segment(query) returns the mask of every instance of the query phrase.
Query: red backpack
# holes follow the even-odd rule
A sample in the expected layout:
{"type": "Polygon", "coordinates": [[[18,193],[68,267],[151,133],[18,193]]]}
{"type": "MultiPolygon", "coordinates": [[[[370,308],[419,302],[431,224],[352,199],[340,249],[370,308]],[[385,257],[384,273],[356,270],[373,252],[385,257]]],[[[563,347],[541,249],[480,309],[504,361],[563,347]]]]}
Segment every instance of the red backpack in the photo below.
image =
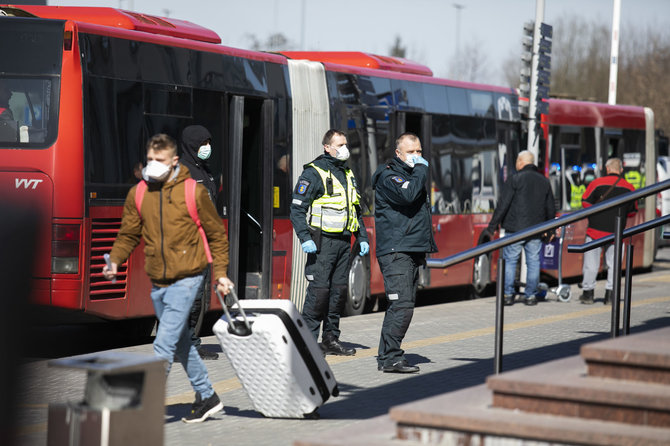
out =
{"type": "MultiPolygon", "coordinates": [[[[185,181],[185,199],[187,208],[190,216],[195,223],[202,238],[207,259],[209,264],[213,263],[212,257],[207,238],[198,215],[195,197],[195,193],[197,182],[191,178],[187,178],[185,181]]],[[[137,185],[135,197],[136,207],[141,218],[141,207],[144,195],[148,187],[146,181],[142,180],[137,185]]]]}

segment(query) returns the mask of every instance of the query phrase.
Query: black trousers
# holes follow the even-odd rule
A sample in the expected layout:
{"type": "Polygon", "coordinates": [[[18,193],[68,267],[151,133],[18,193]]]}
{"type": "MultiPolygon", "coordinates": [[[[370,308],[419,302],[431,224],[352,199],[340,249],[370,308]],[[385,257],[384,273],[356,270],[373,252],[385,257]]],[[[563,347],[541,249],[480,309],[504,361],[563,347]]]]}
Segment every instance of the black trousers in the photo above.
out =
{"type": "Polygon", "coordinates": [[[189,317],[189,330],[192,343],[196,348],[199,348],[201,344],[201,340],[195,331],[196,327],[202,307],[203,300],[206,300],[210,298],[211,286],[211,265],[208,265],[203,271],[203,281],[196,295],[189,317]]]}
{"type": "Polygon", "coordinates": [[[338,339],[340,335],[339,322],[346,301],[348,272],[351,240],[350,236],[344,237],[334,237],[322,235],[319,253],[308,254],[305,270],[306,277],[309,282],[302,314],[304,320],[314,336],[318,341],[319,329],[323,321],[323,339],[331,338],[338,339]]]}
{"type": "Polygon", "coordinates": [[[385,291],[388,304],[382,327],[378,352],[378,365],[389,366],[398,361],[405,359],[401,344],[411,322],[415,305],[419,274],[419,269],[425,262],[425,253],[402,253],[398,252],[379,256],[378,260],[384,280],[385,291]]]}

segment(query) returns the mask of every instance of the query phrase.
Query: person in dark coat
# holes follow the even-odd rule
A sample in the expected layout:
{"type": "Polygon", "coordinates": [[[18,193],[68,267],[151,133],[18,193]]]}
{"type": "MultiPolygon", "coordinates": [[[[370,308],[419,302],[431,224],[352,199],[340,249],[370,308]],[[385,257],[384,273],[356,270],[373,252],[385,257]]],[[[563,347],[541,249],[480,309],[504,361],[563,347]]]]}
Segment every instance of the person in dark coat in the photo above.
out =
{"type": "MultiPolygon", "coordinates": [[[[534,154],[529,151],[523,151],[518,154],[516,162],[516,173],[505,182],[501,198],[495,210],[487,229],[489,233],[493,234],[499,225],[504,229],[506,234],[517,232],[532,226],[554,218],[556,213],[554,198],[549,180],[541,174],[534,164],[534,154]]],[[[527,277],[524,291],[526,305],[537,305],[536,293],[540,275],[540,253],[542,246],[541,236],[535,238],[521,241],[504,247],[502,255],[505,261],[504,282],[504,301],[506,306],[514,304],[516,269],[522,248],[526,254],[527,277]]]]}
{"type": "Polygon", "coordinates": [[[414,133],[405,133],[396,140],[395,157],[388,163],[379,167],[373,176],[372,181],[375,192],[376,253],[384,281],[385,291],[388,303],[382,327],[377,360],[379,371],[394,373],[414,373],[420,371],[418,366],[409,364],[404,355],[401,345],[413,315],[419,276],[419,268],[425,265],[426,253],[437,252],[437,247],[433,238],[430,211],[429,196],[425,185],[428,173],[428,163],[422,156],[422,149],[419,138],[414,133]]]}
{"type": "MultiPolygon", "coordinates": [[[[191,177],[206,188],[211,199],[216,207],[217,185],[208,165],[208,160],[211,155],[211,133],[202,125],[190,125],[183,129],[181,136],[181,153],[180,162],[189,168],[191,177]]],[[[208,301],[211,291],[211,273],[209,265],[204,272],[204,280],[194,302],[189,319],[189,327],[192,341],[202,359],[211,360],[218,359],[218,354],[202,347],[202,342],[196,331],[196,326],[202,309],[203,301],[208,301]]]]}

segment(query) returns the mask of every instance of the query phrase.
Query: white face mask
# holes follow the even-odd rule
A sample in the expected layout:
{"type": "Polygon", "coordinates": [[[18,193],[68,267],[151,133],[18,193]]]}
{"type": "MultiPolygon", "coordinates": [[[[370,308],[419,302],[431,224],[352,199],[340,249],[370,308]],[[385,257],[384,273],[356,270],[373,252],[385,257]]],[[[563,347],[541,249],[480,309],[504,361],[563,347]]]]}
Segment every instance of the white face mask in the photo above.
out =
{"type": "Polygon", "coordinates": [[[171,166],[167,165],[155,160],[151,160],[143,170],[143,178],[148,181],[155,182],[162,182],[166,180],[171,170],[171,166]]]}
{"type": "Polygon", "coordinates": [[[205,144],[207,145],[202,145],[198,150],[197,154],[198,158],[202,159],[203,160],[207,160],[211,155],[211,145],[209,144],[205,144]]]}
{"type": "Polygon", "coordinates": [[[416,162],[416,156],[414,155],[407,155],[405,161],[406,164],[411,168],[412,168],[415,166],[416,162]]]}
{"type": "Polygon", "coordinates": [[[344,145],[336,149],[336,154],[335,158],[342,161],[346,161],[350,156],[350,153],[346,145],[344,145]]]}

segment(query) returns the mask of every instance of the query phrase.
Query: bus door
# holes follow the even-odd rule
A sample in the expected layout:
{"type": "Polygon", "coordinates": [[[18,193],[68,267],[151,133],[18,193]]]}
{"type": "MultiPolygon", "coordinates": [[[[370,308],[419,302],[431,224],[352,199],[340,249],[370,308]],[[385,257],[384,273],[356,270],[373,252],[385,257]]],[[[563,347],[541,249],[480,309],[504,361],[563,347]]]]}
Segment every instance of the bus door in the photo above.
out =
{"type": "Polygon", "coordinates": [[[269,298],[271,281],[272,243],[272,227],[273,193],[272,144],[274,105],[272,101],[240,96],[232,96],[229,105],[229,135],[230,159],[228,167],[229,175],[229,230],[230,255],[229,276],[235,283],[240,298],[269,298]]]}
{"type": "MultiPolygon", "coordinates": [[[[394,129],[394,141],[393,146],[395,152],[395,141],[402,133],[409,132],[416,134],[420,139],[423,152],[423,157],[429,160],[430,156],[431,136],[432,116],[427,114],[400,111],[395,113],[393,125],[394,129]]],[[[428,288],[431,284],[431,278],[430,271],[426,268],[421,268],[419,278],[419,286],[428,288]]],[[[433,223],[433,231],[436,238],[436,243],[440,246],[436,230],[437,226],[433,223]]],[[[431,189],[430,173],[427,182],[426,187],[430,195],[431,189]]]]}

